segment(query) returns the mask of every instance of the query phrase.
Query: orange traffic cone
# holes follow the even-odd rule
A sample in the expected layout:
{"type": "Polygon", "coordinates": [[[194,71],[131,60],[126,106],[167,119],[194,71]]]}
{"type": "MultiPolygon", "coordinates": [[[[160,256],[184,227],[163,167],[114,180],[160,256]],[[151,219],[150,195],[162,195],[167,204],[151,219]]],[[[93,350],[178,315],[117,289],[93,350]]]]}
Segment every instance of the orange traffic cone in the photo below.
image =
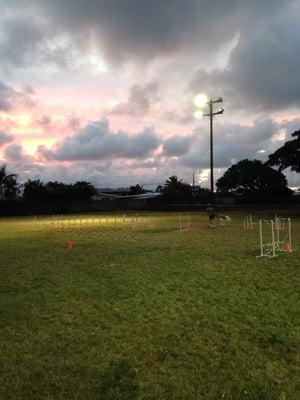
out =
{"type": "Polygon", "coordinates": [[[67,247],[70,251],[71,250],[74,248],[74,243],[73,242],[69,240],[67,243],[67,247]]]}
{"type": "Polygon", "coordinates": [[[283,250],[287,252],[291,252],[292,250],[291,246],[289,242],[286,242],[284,246],[284,249],[283,250]]]}

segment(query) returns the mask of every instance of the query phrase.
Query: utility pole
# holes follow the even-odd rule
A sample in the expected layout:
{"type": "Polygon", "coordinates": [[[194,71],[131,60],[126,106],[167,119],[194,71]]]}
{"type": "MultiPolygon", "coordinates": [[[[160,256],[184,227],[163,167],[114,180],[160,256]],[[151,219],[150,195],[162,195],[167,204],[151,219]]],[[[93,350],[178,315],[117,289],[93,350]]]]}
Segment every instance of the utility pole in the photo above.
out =
{"type": "Polygon", "coordinates": [[[221,97],[217,98],[219,99],[213,100],[209,100],[207,104],[208,104],[209,108],[209,113],[207,114],[203,114],[203,116],[209,116],[210,118],[210,184],[211,198],[213,202],[214,196],[214,174],[213,169],[214,165],[213,152],[213,118],[214,116],[219,114],[223,114],[224,110],[224,109],[214,112],[213,105],[217,103],[219,103],[223,101],[221,97]]]}

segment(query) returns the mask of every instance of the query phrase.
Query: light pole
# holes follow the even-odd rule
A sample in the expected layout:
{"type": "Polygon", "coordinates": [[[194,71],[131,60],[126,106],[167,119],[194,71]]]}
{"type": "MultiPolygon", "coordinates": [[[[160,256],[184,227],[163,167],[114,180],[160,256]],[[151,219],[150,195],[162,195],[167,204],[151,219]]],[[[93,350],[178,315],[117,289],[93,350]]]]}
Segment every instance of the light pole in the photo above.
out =
{"type": "Polygon", "coordinates": [[[224,109],[221,109],[217,111],[214,111],[214,104],[219,103],[223,101],[221,97],[215,100],[211,99],[208,102],[205,95],[197,95],[194,100],[194,104],[198,107],[205,105],[205,104],[209,106],[209,113],[205,114],[201,112],[197,111],[195,114],[196,117],[199,118],[199,116],[209,116],[210,118],[210,185],[211,197],[213,201],[214,193],[214,174],[213,169],[214,165],[213,152],[213,118],[215,115],[222,114],[224,113],[224,109]]]}

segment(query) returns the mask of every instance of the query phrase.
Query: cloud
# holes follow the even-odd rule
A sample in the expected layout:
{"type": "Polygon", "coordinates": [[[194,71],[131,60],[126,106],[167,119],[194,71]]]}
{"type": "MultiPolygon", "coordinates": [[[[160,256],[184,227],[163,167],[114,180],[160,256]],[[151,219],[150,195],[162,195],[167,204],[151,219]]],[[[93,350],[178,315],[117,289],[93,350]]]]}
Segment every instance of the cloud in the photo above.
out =
{"type": "Polygon", "coordinates": [[[112,161],[107,160],[103,161],[77,161],[71,162],[67,165],[59,163],[52,163],[48,165],[38,163],[26,162],[28,163],[12,162],[9,163],[10,170],[18,173],[20,183],[24,182],[28,179],[39,179],[44,182],[53,181],[58,181],[68,183],[73,183],[77,181],[86,181],[90,182],[97,187],[120,187],[129,186],[138,183],[148,186],[150,184],[152,188],[165,181],[161,174],[164,169],[160,170],[153,176],[152,171],[148,174],[144,172],[139,174],[136,169],[131,169],[129,174],[127,169],[124,169],[124,161],[116,159],[112,161]]]}
{"type": "Polygon", "coordinates": [[[26,156],[24,153],[23,147],[21,145],[17,144],[13,144],[6,146],[4,154],[8,160],[13,161],[15,162],[24,160],[26,156]]]}
{"type": "MultiPolygon", "coordinates": [[[[61,157],[61,149],[65,149],[63,140],[59,146],[53,149],[41,148],[42,152],[52,162],[34,161],[20,156],[24,154],[20,147],[11,145],[8,155],[16,161],[7,160],[11,170],[18,173],[22,182],[28,179],[40,179],[44,181],[56,180],[68,183],[84,180],[92,182],[96,187],[116,187],[132,185],[138,183],[150,188],[155,188],[158,184],[163,184],[169,176],[175,175],[187,182],[191,182],[193,171],[201,180],[201,185],[208,185],[209,171],[209,131],[205,128],[196,128],[193,133],[185,137],[188,142],[192,143],[187,152],[177,156],[167,155],[162,152],[154,155],[134,158],[121,157],[107,158],[103,157],[92,159],[85,157],[77,153],[78,159],[70,157],[61,157]],[[70,160],[66,163],[61,161],[65,159],[70,160]]],[[[254,124],[246,126],[219,122],[215,124],[214,152],[215,166],[215,178],[219,178],[230,165],[244,158],[266,160],[268,155],[282,145],[284,141],[276,139],[278,132],[284,131],[287,135],[286,139],[291,138],[291,128],[300,124],[300,119],[278,123],[268,119],[266,120],[257,120],[254,124]]],[[[79,140],[77,136],[87,131],[85,127],[74,135],[77,149],[89,143],[90,135],[81,135],[79,140]]],[[[285,171],[291,184],[295,186],[300,184],[299,175],[285,171]]],[[[94,123],[103,126],[103,131],[110,135],[114,135],[108,128],[107,120],[102,120],[94,123]]],[[[86,151],[84,147],[82,152],[86,157],[86,151]]]]}
{"type": "Polygon", "coordinates": [[[51,117],[48,115],[43,115],[38,119],[36,120],[38,121],[36,121],[38,125],[44,127],[48,127],[51,123],[51,117]]]}
{"type": "Polygon", "coordinates": [[[12,135],[4,133],[6,132],[0,132],[0,147],[8,143],[13,141],[14,139],[14,137],[12,135]]]}
{"type": "Polygon", "coordinates": [[[164,155],[169,156],[179,156],[187,153],[190,148],[192,141],[192,136],[181,136],[175,135],[165,140],[163,144],[163,151],[164,155]]]}
{"type": "Polygon", "coordinates": [[[5,84],[4,82],[0,81],[0,110],[4,111],[8,111],[17,107],[21,106],[30,107],[34,105],[35,103],[32,97],[34,93],[33,89],[27,86],[22,91],[18,91],[11,87],[5,84]]]}
{"type": "Polygon", "coordinates": [[[70,116],[69,115],[67,126],[72,129],[74,130],[78,130],[80,126],[80,119],[74,115],[70,116]]]}
{"type": "Polygon", "coordinates": [[[6,5],[6,12],[12,7],[11,12],[3,13],[0,21],[1,25],[0,34],[0,56],[2,61],[2,65],[10,67],[13,65],[19,68],[40,66],[44,64],[53,64],[65,68],[71,68],[73,64],[76,64],[76,59],[78,52],[67,37],[55,27],[43,13],[40,6],[33,1],[23,3],[23,12],[19,12],[22,8],[21,0],[18,8],[13,6],[14,1],[10,2],[6,5]]]}
{"type": "Polygon", "coordinates": [[[124,62],[145,62],[156,58],[169,56],[179,52],[186,53],[203,54],[213,52],[229,41],[241,30],[247,30],[248,34],[267,19],[291,4],[292,0],[281,1],[277,0],[254,1],[250,4],[248,0],[228,0],[225,7],[223,2],[213,3],[209,0],[190,0],[186,2],[179,0],[131,0],[130,2],[122,0],[90,0],[87,8],[85,0],[14,0],[3,0],[3,6],[11,12],[4,14],[3,21],[5,34],[2,43],[0,53],[13,63],[19,65],[32,62],[30,55],[35,55],[37,62],[56,59],[59,64],[67,64],[72,56],[72,49],[85,53],[96,47],[105,58],[116,65],[124,62]]]}
{"type": "Polygon", "coordinates": [[[157,100],[158,84],[157,82],[151,82],[144,85],[135,85],[130,88],[128,97],[126,101],[118,104],[111,110],[110,114],[114,114],[136,116],[141,116],[146,114],[150,111],[152,103],[157,100]]]}
{"type": "Polygon", "coordinates": [[[31,56],[35,53],[37,48],[44,39],[45,33],[40,24],[34,16],[23,16],[21,17],[9,14],[11,15],[1,20],[0,55],[2,59],[15,65],[24,66],[32,62],[31,56]]]}
{"type": "MultiPolygon", "coordinates": [[[[274,151],[278,146],[278,141],[272,140],[276,134],[282,127],[271,120],[258,120],[253,125],[245,126],[239,124],[223,123],[215,123],[214,148],[214,164],[215,168],[227,168],[232,164],[244,158],[255,159],[266,159],[267,155],[274,151]],[[260,151],[265,149],[265,153],[260,151]]],[[[190,139],[194,144],[187,153],[183,154],[176,161],[177,164],[192,168],[206,168],[209,164],[209,132],[202,129],[196,129],[190,139]]]]}
{"type": "MultiPolygon", "coordinates": [[[[168,77],[167,70],[181,69],[189,59],[189,68],[181,80],[190,80],[188,91],[207,91],[212,97],[222,95],[231,109],[262,113],[281,109],[298,108],[300,104],[300,78],[298,72],[300,61],[300,28],[299,24],[300,10],[299,2],[292,0],[267,0],[261,1],[235,0],[213,3],[209,0],[191,0],[187,2],[180,0],[161,1],[135,0],[128,2],[121,0],[90,0],[88,8],[83,0],[3,0],[1,7],[7,11],[0,16],[0,63],[21,68],[43,65],[48,68],[53,64],[63,68],[86,68],[83,62],[92,56],[114,64],[116,72],[125,71],[124,65],[141,64],[147,75],[155,61],[157,66],[167,62],[164,74],[168,77]],[[234,43],[222,68],[211,70],[219,51],[230,43],[234,43]],[[200,66],[191,79],[191,75],[196,67],[200,66]]],[[[136,116],[143,116],[151,111],[151,106],[157,93],[157,85],[141,83],[130,88],[128,99],[113,108],[110,113],[136,116]]],[[[171,110],[165,115],[170,120],[186,123],[191,121],[190,109],[178,113],[171,110]]]]}
{"type": "Polygon", "coordinates": [[[127,164],[128,168],[133,169],[156,169],[162,167],[162,159],[160,155],[149,159],[134,161],[127,164]]]}
{"type": "Polygon", "coordinates": [[[159,145],[160,141],[152,128],[145,128],[140,132],[132,135],[122,131],[112,132],[109,128],[109,124],[107,119],[102,119],[99,121],[91,122],[72,136],[65,138],[53,148],[49,149],[43,146],[39,146],[39,152],[45,159],[67,161],[76,160],[101,160],[111,158],[139,158],[147,156],[153,152],[159,145]]]}
{"type": "Polygon", "coordinates": [[[189,86],[191,91],[204,91],[215,97],[217,88],[217,94],[223,96],[227,102],[231,104],[232,108],[261,113],[300,106],[300,77],[298,72],[300,63],[300,41],[295,38],[300,38],[300,27],[299,23],[300,13],[300,5],[295,2],[294,4],[283,8],[280,13],[272,12],[269,19],[265,19],[264,23],[251,32],[241,30],[235,47],[230,55],[227,67],[223,70],[216,70],[208,72],[201,68],[193,77],[189,86]]]}

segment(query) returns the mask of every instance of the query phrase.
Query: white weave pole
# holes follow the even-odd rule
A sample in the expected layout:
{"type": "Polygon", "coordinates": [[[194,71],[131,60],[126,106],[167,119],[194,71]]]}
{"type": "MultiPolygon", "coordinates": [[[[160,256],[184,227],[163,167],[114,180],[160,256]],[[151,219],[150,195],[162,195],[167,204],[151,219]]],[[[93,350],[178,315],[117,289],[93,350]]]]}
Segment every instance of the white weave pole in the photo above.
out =
{"type": "Polygon", "coordinates": [[[243,221],[243,226],[245,230],[253,230],[253,223],[252,216],[250,213],[243,221]]]}
{"type": "Polygon", "coordinates": [[[275,237],[274,232],[274,223],[271,219],[271,225],[272,241],[272,250],[273,254],[272,257],[275,257],[276,255],[275,237]]]}
{"type": "Polygon", "coordinates": [[[261,252],[260,257],[264,256],[263,247],[263,237],[262,224],[262,220],[259,221],[260,238],[260,248],[261,252]]]}
{"type": "Polygon", "coordinates": [[[280,224],[281,228],[277,230],[277,246],[280,252],[281,251],[292,252],[292,242],[291,223],[291,219],[289,218],[281,218],[281,220],[280,224]],[[281,241],[283,240],[280,241],[280,230],[285,230],[285,226],[287,225],[287,232],[285,240],[281,241]]]}
{"type": "Polygon", "coordinates": [[[189,212],[185,214],[180,213],[179,216],[179,230],[182,231],[189,231],[191,230],[190,219],[190,214],[189,212]]]}
{"type": "Polygon", "coordinates": [[[279,217],[275,213],[275,221],[274,225],[276,233],[276,251],[291,251],[291,222],[289,218],[285,218],[279,217]],[[286,231],[286,224],[287,226],[287,234],[285,239],[283,240],[281,236],[281,231],[286,231]],[[287,246],[289,250],[284,249],[287,246]]]}
{"type": "Polygon", "coordinates": [[[291,252],[292,250],[292,242],[291,227],[291,219],[289,218],[287,218],[288,224],[288,241],[290,246],[291,252]]]}
{"type": "Polygon", "coordinates": [[[275,238],[274,225],[274,221],[272,220],[261,220],[259,221],[260,241],[260,255],[256,257],[267,257],[271,258],[276,257],[276,245],[275,238]],[[270,224],[271,230],[271,235],[272,241],[269,243],[263,243],[263,224],[270,224]]]}

